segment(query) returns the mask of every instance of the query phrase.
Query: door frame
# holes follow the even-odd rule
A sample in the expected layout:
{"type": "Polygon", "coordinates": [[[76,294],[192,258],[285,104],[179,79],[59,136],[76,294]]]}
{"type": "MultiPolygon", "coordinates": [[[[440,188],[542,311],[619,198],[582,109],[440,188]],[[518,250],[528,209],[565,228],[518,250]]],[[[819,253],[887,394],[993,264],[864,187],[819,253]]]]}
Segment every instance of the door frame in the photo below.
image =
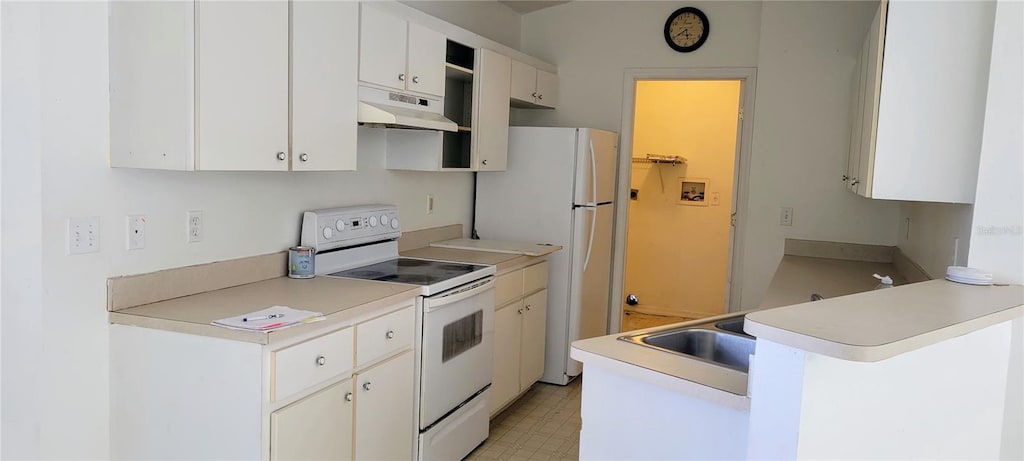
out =
{"type": "Polygon", "coordinates": [[[735,164],[732,209],[737,224],[731,230],[730,258],[727,273],[726,307],[729,312],[742,310],[742,271],[733,270],[742,266],[747,228],[747,223],[743,216],[748,207],[749,176],[753,130],[754,96],[756,85],[756,68],[752,67],[722,68],[629,68],[624,71],[619,165],[617,181],[611,289],[612,307],[609,311],[609,334],[621,331],[622,306],[624,298],[624,286],[626,247],[628,232],[629,193],[632,169],[631,165],[636,93],[636,82],[648,80],[737,80],[741,81],[740,94],[740,123],[737,132],[737,156],[735,164]]]}

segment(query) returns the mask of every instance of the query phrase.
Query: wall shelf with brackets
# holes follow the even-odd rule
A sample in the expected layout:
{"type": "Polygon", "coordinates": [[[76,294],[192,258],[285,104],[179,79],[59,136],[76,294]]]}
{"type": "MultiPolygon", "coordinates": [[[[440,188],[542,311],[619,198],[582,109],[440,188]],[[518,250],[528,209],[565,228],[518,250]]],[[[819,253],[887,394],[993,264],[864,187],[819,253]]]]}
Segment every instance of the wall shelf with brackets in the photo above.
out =
{"type": "MultiPolygon", "coordinates": [[[[667,164],[672,166],[681,165],[685,165],[687,162],[687,158],[675,155],[670,155],[648,154],[644,157],[635,157],[631,159],[631,163],[636,164],[658,165],[667,164]]],[[[659,170],[659,178],[661,185],[662,193],[665,193],[664,181],[659,170]]]]}

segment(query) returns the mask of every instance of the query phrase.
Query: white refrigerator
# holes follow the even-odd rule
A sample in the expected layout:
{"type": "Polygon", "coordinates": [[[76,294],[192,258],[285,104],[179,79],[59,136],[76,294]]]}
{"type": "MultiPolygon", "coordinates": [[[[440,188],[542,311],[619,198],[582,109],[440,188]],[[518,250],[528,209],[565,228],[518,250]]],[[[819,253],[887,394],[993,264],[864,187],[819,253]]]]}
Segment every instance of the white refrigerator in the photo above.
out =
{"type": "Polygon", "coordinates": [[[568,358],[571,341],[607,334],[615,188],[618,152],[618,135],[612,132],[583,128],[510,127],[507,170],[503,172],[480,172],[477,176],[475,218],[475,228],[480,238],[561,245],[564,249],[549,256],[549,274],[545,369],[541,381],[563,385],[582,372],[582,364],[568,358]]]}

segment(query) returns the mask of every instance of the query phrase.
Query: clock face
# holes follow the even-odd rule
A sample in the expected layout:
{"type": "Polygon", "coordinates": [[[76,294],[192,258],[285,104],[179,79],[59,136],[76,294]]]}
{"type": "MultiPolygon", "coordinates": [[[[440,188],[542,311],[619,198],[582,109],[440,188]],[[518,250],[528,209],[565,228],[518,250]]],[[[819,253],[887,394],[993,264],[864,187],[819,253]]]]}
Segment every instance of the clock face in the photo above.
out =
{"type": "Polygon", "coordinates": [[[668,19],[665,25],[665,38],[669,46],[677,51],[684,52],[694,51],[702,45],[708,36],[709,24],[706,16],[699,9],[687,7],[675,11],[668,19]]]}

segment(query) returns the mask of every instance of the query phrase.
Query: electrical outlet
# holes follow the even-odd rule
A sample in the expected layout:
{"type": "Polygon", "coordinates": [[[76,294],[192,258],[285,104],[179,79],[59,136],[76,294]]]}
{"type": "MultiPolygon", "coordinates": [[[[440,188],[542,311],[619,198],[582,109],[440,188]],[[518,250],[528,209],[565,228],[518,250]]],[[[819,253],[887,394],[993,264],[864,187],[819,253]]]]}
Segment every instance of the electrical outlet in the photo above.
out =
{"type": "Polygon", "coordinates": [[[68,218],[67,243],[67,253],[70,255],[92,253],[99,251],[100,232],[100,217],[85,217],[83,218],[68,218]]]}
{"type": "Polygon", "coordinates": [[[204,233],[203,228],[203,211],[189,211],[187,214],[187,242],[190,243],[201,242],[204,233]]]}
{"type": "Polygon", "coordinates": [[[127,249],[130,250],[142,249],[145,247],[146,217],[142,215],[130,215],[126,217],[127,229],[126,235],[127,239],[127,249]]]}
{"type": "Polygon", "coordinates": [[[427,197],[427,214],[432,214],[432,213],[434,209],[434,198],[433,194],[428,194],[427,197]]]}
{"type": "Polygon", "coordinates": [[[780,214],[780,226],[792,226],[793,222],[793,207],[782,207],[780,214]]]}

